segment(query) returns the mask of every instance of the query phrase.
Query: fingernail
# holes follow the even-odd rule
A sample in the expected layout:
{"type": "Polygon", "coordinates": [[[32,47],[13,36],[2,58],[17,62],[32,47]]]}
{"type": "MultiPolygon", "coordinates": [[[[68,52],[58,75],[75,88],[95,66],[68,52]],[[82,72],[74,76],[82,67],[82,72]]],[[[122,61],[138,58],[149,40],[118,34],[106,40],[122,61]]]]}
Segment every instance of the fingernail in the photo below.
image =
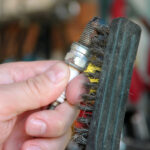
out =
{"type": "Polygon", "coordinates": [[[52,67],[50,71],[47,72],[47,75],[52,83],[58,83],[64,79],[69,73],[69,69],[68,69],[67,65],[66,65],[62,63],[58,63],[52,67]]]}
{"type": "Polygon", "coordinates": [[[26,128],[28,134],[29,133],[31,135],[37,136],[38,135],[44,135],[42,134],[46,133],[47,126],[46,123],[41,120],[35,119],[31,119],[29,122],[28,126],[27,124],[27,130],[26,128]]]}
{"type": "Polygon", "coordinates": [[[30,146],[25,150],[41,150],[41,148],[37,146],[30,146]]]}

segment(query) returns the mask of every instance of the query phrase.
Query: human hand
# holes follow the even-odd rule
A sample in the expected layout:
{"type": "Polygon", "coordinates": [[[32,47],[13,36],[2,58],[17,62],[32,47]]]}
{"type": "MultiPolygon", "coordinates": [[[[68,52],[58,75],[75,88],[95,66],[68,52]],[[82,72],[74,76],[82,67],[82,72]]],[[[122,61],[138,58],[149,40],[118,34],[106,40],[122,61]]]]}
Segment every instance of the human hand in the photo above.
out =
{"type": "Polygon", "coordinates": [[[45,110],[44,107],[48,105],[57,99],[61,94],[64,90],[68,82],[69,76],[69,71],[68,66],[60,62],[52,61],[39,61],[37,62],[26,62],[12,63],[4,64],[0,65],[0,150],[64,150],[70,138],[71,134],[70,127],[77,115],[77,110],[75,105],[80,102],[80,95],[85,91],[82,87],[84,81],[85,81],[84,77],[80,75],[72,81],[68,86],[66,91],[67,99],[68,101],[60,105],[54,110],[45,110]]]}

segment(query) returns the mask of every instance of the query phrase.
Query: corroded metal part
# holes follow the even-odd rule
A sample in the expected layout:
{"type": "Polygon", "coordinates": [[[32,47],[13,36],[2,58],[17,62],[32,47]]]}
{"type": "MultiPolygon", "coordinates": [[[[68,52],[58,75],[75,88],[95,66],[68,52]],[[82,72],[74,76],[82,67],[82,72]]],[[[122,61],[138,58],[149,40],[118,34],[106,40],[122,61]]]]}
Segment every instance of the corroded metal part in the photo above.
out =
{"type": "Polygon", "coordinates": [[[65,62],[71,66],[75,68],[81,72],[82,71],[85,69],[88,63],[89,49],[89,48],[83,45],[80,45],[82,44],[75,42],[77,43],[73,43],[71,47],[71,49],[67,54],[65,58],[65,62]]]}

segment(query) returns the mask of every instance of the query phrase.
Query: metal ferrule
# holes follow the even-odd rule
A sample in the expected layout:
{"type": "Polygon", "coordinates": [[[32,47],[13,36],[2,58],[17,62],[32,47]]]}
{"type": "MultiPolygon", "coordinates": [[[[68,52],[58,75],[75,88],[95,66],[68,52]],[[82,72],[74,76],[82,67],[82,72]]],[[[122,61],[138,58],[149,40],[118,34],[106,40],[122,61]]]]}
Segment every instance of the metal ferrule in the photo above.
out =
{"type": "Polygon", "coordinates": [[[72,44],[71,49],[67,54],[65,58],[65,62],[71,66],[77,69],[77,70],[82,71],[87,67],[88,61],[89,51],[88,47],[85,46],[80,44],[81,43],[79,43],[76,42],[72,44]]]}

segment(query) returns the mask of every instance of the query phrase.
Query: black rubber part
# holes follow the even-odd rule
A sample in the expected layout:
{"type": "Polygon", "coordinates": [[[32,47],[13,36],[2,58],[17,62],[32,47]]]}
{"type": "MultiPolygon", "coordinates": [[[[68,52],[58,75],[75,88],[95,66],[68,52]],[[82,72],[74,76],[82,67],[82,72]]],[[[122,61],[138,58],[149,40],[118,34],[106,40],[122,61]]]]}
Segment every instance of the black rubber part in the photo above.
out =
{"type": "Polygon", "coordinates": [[[110,32],[107,45],[104,56],[104,62],[102,68],[101,76],[96,98],[95,108],[93,114],[88,136],[88,142],[86,146],[86,150],[118,150],[119,148],[120,139],[124,118],[126,105],[129,89],[133,66],[135,59],[140,38],[141,30],[139,26],[125,18],[118,18],[113,20],[110,27],[110,32]]]}

